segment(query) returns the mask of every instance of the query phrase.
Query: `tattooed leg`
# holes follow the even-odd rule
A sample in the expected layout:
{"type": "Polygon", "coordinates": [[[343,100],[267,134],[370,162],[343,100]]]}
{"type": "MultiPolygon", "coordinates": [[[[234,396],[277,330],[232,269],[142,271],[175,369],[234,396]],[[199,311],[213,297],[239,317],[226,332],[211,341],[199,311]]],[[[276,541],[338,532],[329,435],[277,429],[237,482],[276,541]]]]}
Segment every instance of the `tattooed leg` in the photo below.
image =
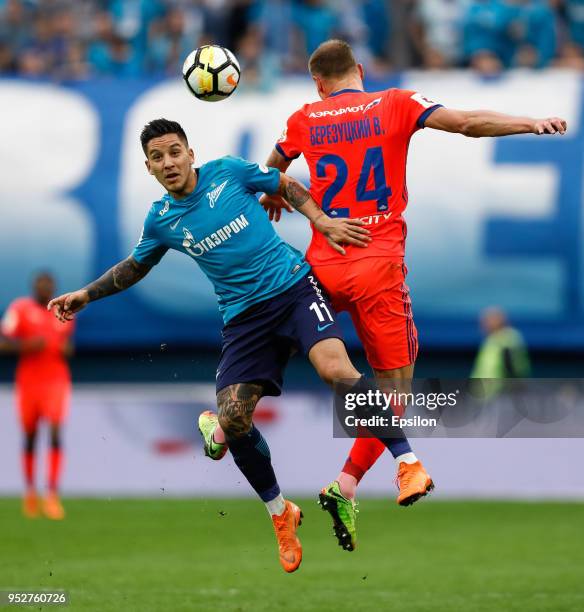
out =
{"type": "Polygon", "coordinates": [[[255,407],[263,393],[263,389],[261,385],[250,383],[239,383],[237,384],[228,386],[217,393],[218,415],[219,423],[227,439],[239,438],[249,433],[252,427],[252,418],[255,407]]]}
{"type": "MultiPolygon", "coordinates": [[[[271,462],[270,450],[266,441],[252,422],[253,412],[257,403],[263,394],[263,389],[261,385],[250,383],[240,383],[222,389],[217,395],[219,423],[224,432],[230,451],[237,466],[261,499],[270,507],[276,499],[277,505],[283,508],[284,504],[271,462]]],[[[280,512],[270,510],[271,514],[280,512]]]]}

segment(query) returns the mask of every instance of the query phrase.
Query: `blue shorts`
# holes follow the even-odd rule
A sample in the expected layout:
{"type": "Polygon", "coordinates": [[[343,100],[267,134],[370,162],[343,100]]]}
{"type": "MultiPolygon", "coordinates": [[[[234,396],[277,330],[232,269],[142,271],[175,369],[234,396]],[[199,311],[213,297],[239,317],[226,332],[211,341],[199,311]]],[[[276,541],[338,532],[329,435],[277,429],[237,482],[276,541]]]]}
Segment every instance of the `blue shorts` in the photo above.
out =
{"type": "Polygon", "coordinates": [[[218,391],[232,384],[256,382],[264,386],[264,395],[280,396],[283,383],[283,372],[291,355],[299,349],[307,356],[312,347],[320,341],[329,338],[343,339],[337,316],[324,291],[311,271],[283,293],[255,304],[229,321],[222,330],[223,345],[217,372],[216,387],[218,391]]]}

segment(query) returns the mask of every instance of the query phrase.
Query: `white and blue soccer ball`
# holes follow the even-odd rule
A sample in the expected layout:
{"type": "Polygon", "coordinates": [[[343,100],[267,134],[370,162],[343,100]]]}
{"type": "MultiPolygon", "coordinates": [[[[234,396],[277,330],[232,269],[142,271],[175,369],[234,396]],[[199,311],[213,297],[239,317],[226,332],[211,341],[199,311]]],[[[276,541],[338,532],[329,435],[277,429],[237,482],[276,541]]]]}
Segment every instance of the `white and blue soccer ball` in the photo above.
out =
{"type": "Polygon", "coordinates": [[[240,66],[234,54],[226,48],[216,45],[204,45],[191,52],[184,61],[182,72],[184,80],[190,92],[200,100],[209,101],[218,101],[223,100],[230,96],[236,89],[240,78],[240,66]]]}

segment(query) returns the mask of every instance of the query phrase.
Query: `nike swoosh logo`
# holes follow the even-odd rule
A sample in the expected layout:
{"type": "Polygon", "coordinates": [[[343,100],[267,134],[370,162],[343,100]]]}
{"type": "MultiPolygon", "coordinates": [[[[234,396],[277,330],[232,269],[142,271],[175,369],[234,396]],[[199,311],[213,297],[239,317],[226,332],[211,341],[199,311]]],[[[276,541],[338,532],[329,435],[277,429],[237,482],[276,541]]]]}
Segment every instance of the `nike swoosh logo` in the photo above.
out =
{"type": "Polygon", "coordinates": [[[318,324],[317,329],[319,332],[323,331],[329,327],[333,325],[333,323],[332,322],[325,325],[319,325],[318,324]]]}
{"type": "Polygon", "coordinates": [[[182,215],[175,223],[170,225],[170,229],[173,230],[175,230],[182,218],[182,215]]]}

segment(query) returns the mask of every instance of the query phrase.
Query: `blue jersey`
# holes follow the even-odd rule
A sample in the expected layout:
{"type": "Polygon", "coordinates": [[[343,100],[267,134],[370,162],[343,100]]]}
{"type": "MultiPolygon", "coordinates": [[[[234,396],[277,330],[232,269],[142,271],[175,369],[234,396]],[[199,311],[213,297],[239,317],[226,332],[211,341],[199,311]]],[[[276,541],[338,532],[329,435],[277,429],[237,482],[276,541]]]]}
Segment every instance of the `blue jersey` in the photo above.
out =
{"type": "Polygon", "coordinates": [[[227,156],[202,165],[198,170],[198,180],[194,191],[185,198],[177,200],[168,194],[153,204],[146,218],[140,239],[132,254],[137,261],[149,265],[156,265],[170,248],[182,252],[193,258],[213,284],[222,316],[225,323],[254,304],[280,294],[300,280],[310,270],[302,254],[279,237],[255,196],[256,192],[276,193],[278,189],[280,172],[276,169],[268,168],[235,157],[227,156]]]}

